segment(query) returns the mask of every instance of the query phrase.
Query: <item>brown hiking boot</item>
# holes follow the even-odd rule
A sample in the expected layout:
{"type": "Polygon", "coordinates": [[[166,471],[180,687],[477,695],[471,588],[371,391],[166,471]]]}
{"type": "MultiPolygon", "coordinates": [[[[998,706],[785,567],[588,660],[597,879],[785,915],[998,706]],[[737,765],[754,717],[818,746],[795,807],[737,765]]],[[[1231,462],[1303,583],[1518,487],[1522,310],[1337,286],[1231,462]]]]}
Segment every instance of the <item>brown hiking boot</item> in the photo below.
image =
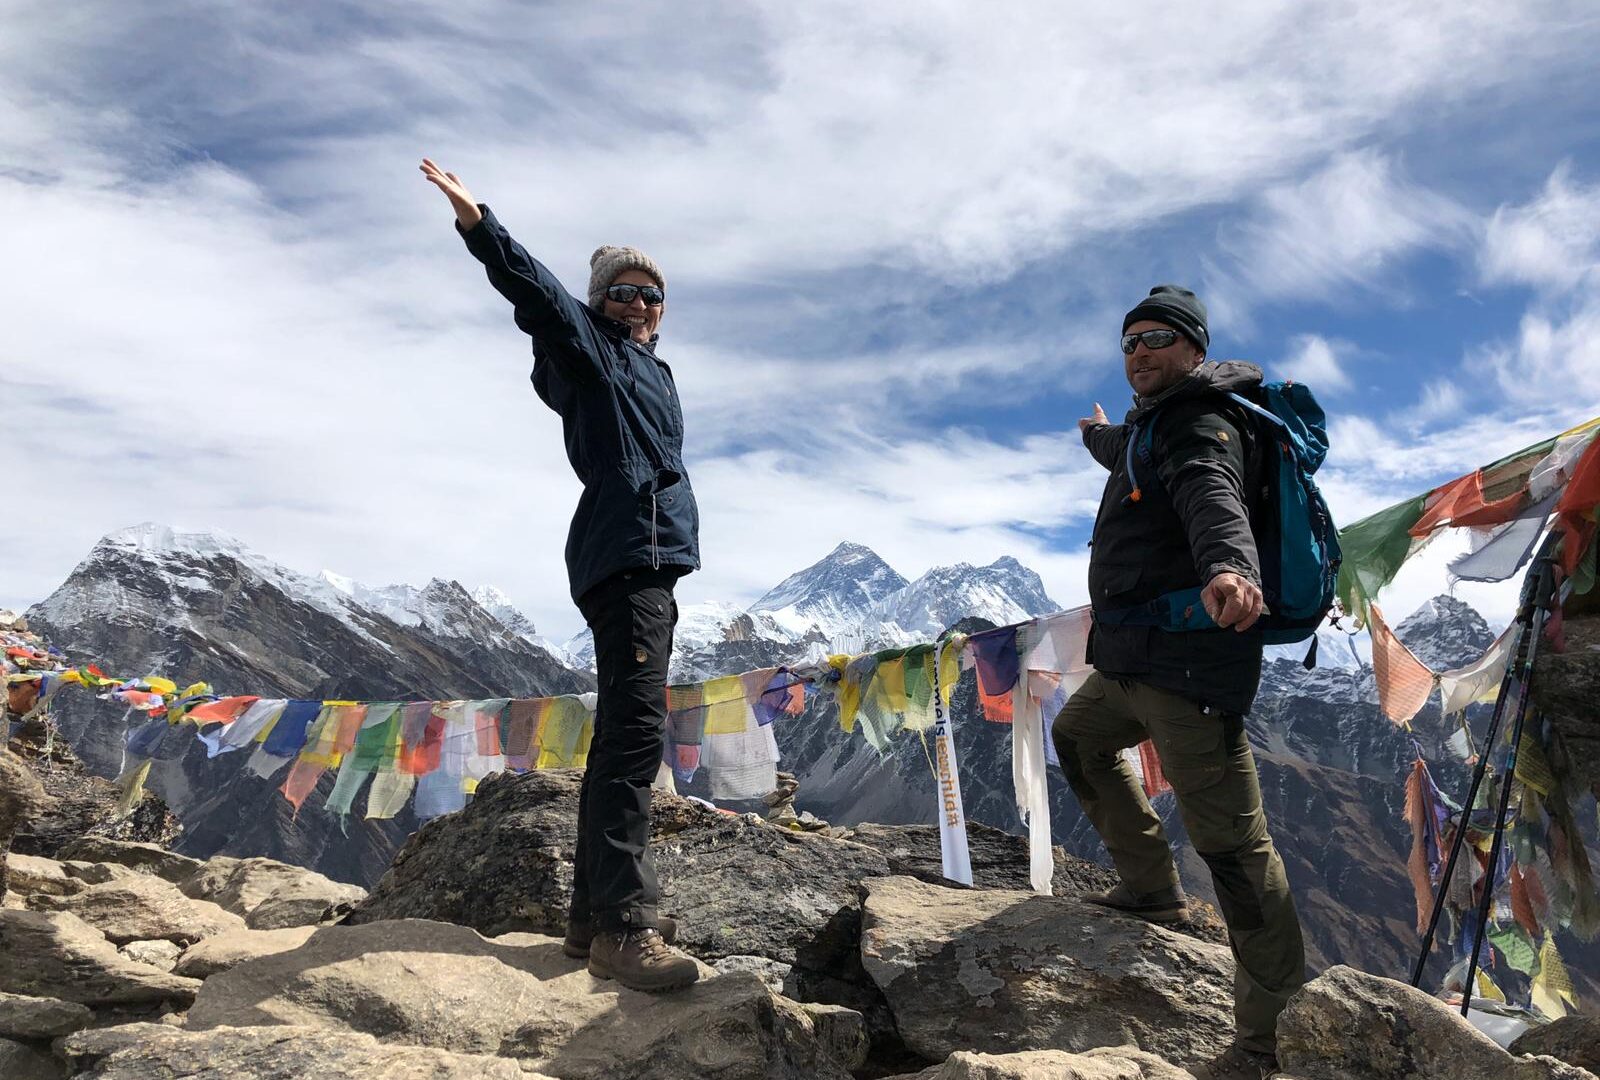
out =
{"type": "Polygon", "coordinates": [[[658,931],[651,927],[626,931],[599,931],[593,937],[588,963],[588,972],[597,978],[614,979],[630,989],[647,992],[670,991],[688,986],[699,979],[699,969],[694,960],[668,946],[658,931]]]}
{"type": "Polygon", "coordinates": [[[1187,913],[1187,899],[1180,886],[1174,886],[1151,893],[1136,893],[1124,884],[1120,883],[1113,888],[1104,892],[1086,893],[1080,898],[1085,902],[1113,909],[1157,923],[1168,924],[1182,921],[1187,913]]]}
{"type": "Polygon", "coordinates": [[[1190,1074],[1197,1080],[1265,1080],[1278,1075],[1279,1065],[1275,1055],[1247,1050],[1235,1044],[1209,1061],[1190,1068],[1190,1074]]]}
{"type": "MultiPolygon", "coordinates": [[[[565,955],[574,959],[586,959],[590,956],[591,944],[596,932],[595,923],[591,922],[569,922],[562,948],[565,955]]],[[[673,945],[677,937],[677,925],[674,919],[668,916],[657,915],[656,928],[667,945],[673,945]]]]}

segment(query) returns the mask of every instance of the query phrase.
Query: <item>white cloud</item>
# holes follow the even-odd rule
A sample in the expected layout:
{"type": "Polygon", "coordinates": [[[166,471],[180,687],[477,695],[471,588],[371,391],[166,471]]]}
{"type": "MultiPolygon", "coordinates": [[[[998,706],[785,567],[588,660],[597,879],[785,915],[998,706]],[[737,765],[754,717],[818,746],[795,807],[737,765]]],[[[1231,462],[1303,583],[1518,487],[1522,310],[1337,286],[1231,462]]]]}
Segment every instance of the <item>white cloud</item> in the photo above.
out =
{"type": "MultiPolygon", "coordinates": [[[[758,4],[611,12],[460,0],[456,3],[268,8],[243,4],[33,6],[9,15],[0,50],[0,211],[7,223],[5,398],[12,456],[50,476],[0,541],[5,603],[24,604],[47,593],[100,534],[146,517],[226,529],[294,567],[332,567],[371,582],[447,576],[499,583],[553,635],[574,625],[560,554],[576,487],[560,451],[559,425],[527,388],[528,345],[449,230],[447,208],[414,170],[425,151],[461,174],[573,285],[597,242],[636,241],[667,264],[677,299],[664,342],[689,404],[689,453],[706,514],[707,573],[691,586],[728,600],[751,596],[847,536],[875,545],[903,571],[1012,553],[1039,567],[1057,598],[1069,603],[1083,561],[1036,536],[1086,517],[1098,486],[1069,428],[1075,414],[1004,440],[949,428],[952,412],[975,415],[1090,379],[1063,359],[1103,336],[1041,316],[1024,328],[917,331],[920,303],[1047,265],[1068,266],[1086,243],[1138,250],[1141,281],[1163,270],[1138,242],[1191,212],[1260,205],[1260,265],[1235,274],[1235,304],[1366,282],[1401,255],[1456,229],[1452,207],[1408,184],[1385,153],[1350,149],[1388,138],[1418,108],[1445,114],[1475,93],[1531,91],[1545,67],[1588,63],[1593,43],[1568,5],[1459,4],[1443,22],[1427,4],[1193,7],[1179,62],[1124,10],[1020,5],[1005,16],[963,5],[758,4]],[[849,323],[846,345],[820,358],[804,339],[849,323]],[[769,512],[785,525],[755,533],[769,512]]],[[[1094,262],[1048,283],[1091,314],[1113,309],[1121,285],[1094,262]]]]}
{"type": "Polygon", "coordinates": [[[1246,323],[1252,305],[1266,300],[1285,299],[1337,302],[1361,291],[1370,303],[1374,289],[1394,279],[1398,263],[1423,248],[1463,248],[1473,239],[1474,219],[1465,208],[1402,177],[1390,157],[1369,149],[1339,155],[1317,174],[1264,191],[1255,215],[1218,236],[1223,256],[1214,262],[1208,287],[1214,305],[1230,323],[1246,323]]]}
{"type": "Polygon", "coordinates": [[[1600,184],[1588,185],[1572,181],[1570,166],[1562,165],[1553,172],[1540,196],[1521,206],[1501,206],[1489,221],[1480,255],[1481,276],[1490,284],[1521,284],[1562,293],[1594,280],[1600,267],[1600,184]]]}
{"type": "Polygon", "coordinates": [[[1352,384],[1341,359],[1335,352],[1334,345],[1321,335],[1303,334],[1295,337],[1290,343],[1292,351],[1288,359],[1279,364],[1269,375],[1278,376],[1309,385],[1315,390],[1334,392],[1349,389],[1352,384]]]}
{"type": "Polygon", "coordinates": [[[1535,290],[1535,300],[1521,320],[1515,340],[1488,344],[1468,359],[1474,370],[1491,374],[1501,393],[1519,406],[1556,399],[1595,410],[1600,407],[1600,207],[1600,185],[1575,182],[1567,165],[1556,168],[1539,194],[1524,205],[1499,207],[1489,222],[1479,256],[1480,273],[1489,285],[1523,286],[1535,290]]]}

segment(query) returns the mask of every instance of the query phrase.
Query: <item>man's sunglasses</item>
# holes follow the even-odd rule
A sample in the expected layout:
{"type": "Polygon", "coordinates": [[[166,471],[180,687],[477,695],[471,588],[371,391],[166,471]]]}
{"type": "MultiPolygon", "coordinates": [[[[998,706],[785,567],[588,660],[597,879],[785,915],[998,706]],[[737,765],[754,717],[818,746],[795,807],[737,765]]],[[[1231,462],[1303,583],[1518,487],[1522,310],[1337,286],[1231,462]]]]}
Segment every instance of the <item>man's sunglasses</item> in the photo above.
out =
{"type": "Polygon", "coordinates": [[[1152,329],[1141,333],[1124,335],[1121,340],[1122,351],[1127,355],[1132,355],[1141,341],[1150,349],[1155,350],[1165,348],[1173,344],[1180,335],[1175,331],[1168,329],[1152,329]]]}
{"type": "Polygon", "coordinates": [[[664,302],[664,292],[661,288],[653,286],[642,286],[631,284],[613,284],[606,289],[605,294],[608,299],[621,304],[630,304],[637,296],[642,297],[645,306],[661,306],[664,302]]]}

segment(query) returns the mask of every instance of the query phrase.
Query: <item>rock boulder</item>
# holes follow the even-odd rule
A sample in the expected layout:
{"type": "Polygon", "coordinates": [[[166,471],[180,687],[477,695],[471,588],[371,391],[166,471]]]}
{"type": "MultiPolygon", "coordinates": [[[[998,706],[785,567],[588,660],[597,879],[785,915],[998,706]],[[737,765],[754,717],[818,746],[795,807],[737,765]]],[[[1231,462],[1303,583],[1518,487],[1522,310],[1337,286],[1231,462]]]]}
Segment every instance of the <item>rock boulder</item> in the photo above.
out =
{"type": "Polygon", "coordinates": [[[1600,1074],[1600,1018],[1582,1015],[1570,1015],[1524,1033],[1509,1046],[1511,1054],[1547,1055],[1600,1074]]]}
{"type": "Polygon", "coordinates": [[[54,997],[90,1006],[169,1001],[185,1003],[191,1000],[201,984],[196,980],[178,977],[123,957],[101,932],[70,913],[11,910],[0,910],[0,991],[31,996],[54,997]]]}
{"type": "Polygon", "coordinates": [[[490,941],[468,928],[423,920],[395,920],[366,925],[321,927],[300,949],[246,961],[206,980],[187,1019],[191,1031],[225,1026],[308,1025],[364,1032],[389,1043],[516,1058],[524,1067],[571,1080],[620,1076],[661,1079],[694,1076],[844,1080],[857,1062],[835,1060],[828,1048],[840,1045],[841,1015],[817,1016],[798,1003],[772,994],[755,976],[743,973],[707,978],[684,992],[655,996],[635,993],[589,976],[582,963],[562,956],[558,939],[518,933],[490,941]]]}
{"type": "Polygon", "coordinates": [[[176,887],[159,878],[134,874],[90,886],[68,896],[35,895],[29,898],[28,905],[35,910],[69,912],[98,929],[112,942],[121,945],[134,941],[162,939],[185,946],[222,929],[176,887]]]}
{"type": "Polygon", "coordinates": [[[68,1075],[65,1065],[48,1053],[35,1047],[9,1039],[0,1037],[0,1076],[8,1080],[61,1080],[68,1075]]]}
{"type": "Polygon", "coordinates": [[[1592,1080],[1592,1073],[1549,1057],[1517,1057],[1507,1052],[1443,1002],[1407,984],[1336,965],[1305,986],[1291,1001],[1278,1021],[1279,1059],[1286,1074],[1298,1080],[1457,1080],[1592,1080]]]}
{"type": "MultiPolygon", "coordinates": [[[[666,793],[654,793],[652,850],[663,893],[662,910],[678,918],[678,945],[720,970],[755,970],[791,997],[880,1012],[875,1031],[889,1030],[886,1011],[858,959],[860,908],[857,882],[890,873],[885,856],[869,847],[820,835],[797,832],[717,812],[666,793]]],[[[574,769],[490,776],[464,811],[431,821],[412,837],[382,880],[346,921],[359,925],[381,919],[422,918],[459,923],[491,936],[517,929],[559,935],[565,928],[580,772],[574,769]]]]}
{"type": "Polygon", "coordinates": [[[15,1039],[47,1039],[67,1034],[87,1026],[92,1016],[91,1010],[80,1004],[55,998],[0,993],[0,1036],[15,1039]]]}
{"type": "Polygon", "coordinates": [[[315,924],[342,913],[367,895],[360,887],[336,882],[318,873],[267,858],[214,857],[178,885],[185,896],[213,902],[244,919],[248,928],[264,930],[315,924]]]}
{"type": "Polygon", "coordinates": [[[31,768],[18,756],[10,752],[0,739],[0,898],[7,891],[8,869],[8,857],[14,836],[32,818],[51,802],[31,768]]]}
{"type": "Polygon", "coordinates": [[[313,1027],[222,1027],[194,1033],[159,1024],[140,1023],[77,1033],[62,1042],[62,1052],[77,1074],[101,1080],[146,1080],[150,1078],[203,1075],[242,1080],[282,1080],[287,1077],[337,1077],[343,1080],[551,1080],[538,1074],[525,1072],[513,1061],[492,1056],[461,1054],[436,1049],[385,1045],[370,1036],[313,1027]]]}
{"type": "Polygon", "coordinates": [[[902,877],[863,882],[862,960],[885,996],[907,1047],[936,1062],[961,1049],[996,1054],[1035,1049],[1086,1050],[1130,1044],[1176,1064],[1200,1061],[1225,1048],[1232,1038],[1233,961],[1227,949],[1069,898],[1039,896],[1030,892],[949,889],[902,877]]]}
{"type": "Polygon", "coordinates": [[[35,894],[62,896],[81,891],[88,884],[69,873],[62,863],[48,858],[12,853],[9,858],[9,889],[20,898],[35,894]]]}
{"type": "Polygon", "coordinates": [[[100,836],[83,836],[64,845],[58,857],[63,860],[76,860],[85,862],[121,865],[178,884],[197,873],[204,865],[201,861],[172,852],[157,844],[118,840],[100,836]]]}
{"type": "Polygon", "coordinates": [[[294,950],[307,942],[315,931],[315,927],[307,926],[265,930],[252,930],[243,928],[209,937],[191,946],[179,957],[173,970],[177,975],[204,980],[243,961],[294,950]]]}
{"type": "Polygon", "coordinates": [[[939,1066],[890,1080],[1192,1080],[1191,1074],[1145,1052],[1126,1047],[1092,1049],[1080,1054],[1056,1050],[1041,1050],[995,1055],[958,1051],[939,1066]]]}

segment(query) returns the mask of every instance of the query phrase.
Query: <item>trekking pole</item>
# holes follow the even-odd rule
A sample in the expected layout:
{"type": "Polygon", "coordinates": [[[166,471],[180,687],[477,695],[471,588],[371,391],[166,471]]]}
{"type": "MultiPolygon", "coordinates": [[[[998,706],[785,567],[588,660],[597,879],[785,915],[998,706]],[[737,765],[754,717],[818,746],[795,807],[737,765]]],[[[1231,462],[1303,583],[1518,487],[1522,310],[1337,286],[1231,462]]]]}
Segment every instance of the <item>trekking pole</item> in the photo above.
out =
{"type": "MultiPolygon", "coordinates": [[[[1529,642],[1526,664],[1520,678],[1518,700],[1505,767],[1501,777],[1501,789],[1490,852],[1479,907],[1472,951],[1469,958],[1461,1009],[1462,1016],[1466,1018],[1472,1000],[1474,981],[1492,899],[1511,792],[1515,778],[1515,773],[1540,633],[1536,630],[1529,642]]],[[[1552,558],[1545,554],[1536,567],[1538,575],[1536,618],[1542,627],[1543,615],[1554,588],[1552,558]]],[[[1490,748],[1485,746],[1486,757],[1490,748]]]]}
{"type": "Polygon", "coordinates": [[[1491,750],[1508,701],[1510,687],[1520,667],[1519,660],[1526,651],[1531,651],[1530,634],[1536,639],[1543,625],[1541,602],[1535,599],[1543,569],[1548,566],[1555,540],[1552,535],[1542,546],[1536,562],[1526,575],[1515,622],[1520,626],[1513,662],[1508,664],[1496,696],[1495,706],[1485,735],[1484,752],[1480,755],[1463,807],[1461,821],[1453,838],[1449,854],[1436,889],[1429,919],[1418,958],[1409,985],[1419,987],[1443,909],[1443,900],[1454,872],[1465,836],[1469,814],[1486,771],[1491,750]]]}

